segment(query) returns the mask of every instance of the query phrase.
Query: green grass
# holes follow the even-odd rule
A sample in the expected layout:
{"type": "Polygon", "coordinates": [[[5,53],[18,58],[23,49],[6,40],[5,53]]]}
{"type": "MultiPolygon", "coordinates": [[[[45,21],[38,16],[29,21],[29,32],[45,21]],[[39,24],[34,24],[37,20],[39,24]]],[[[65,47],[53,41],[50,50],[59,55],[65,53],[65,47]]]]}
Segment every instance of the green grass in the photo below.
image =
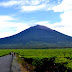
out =
{"type": "Polygon", "coordinates": [[[10,51],[8,50],[2,49],[4,50],[0,49],[0,57],[5,55],[9,54],[10,51]]]}
{"type": "Polygon", "coordinates": [[[72,70],[72,48],[70,49],[66,48],[68,49],[1,49],[0,52],[0,56],[3,56],[9,54],[9,52],[13,52],[11,51],[18,53],[19,55],[19,57],[23,57],[28,59],[32,58],[33,59],[32,64],[37,66],[38,63],[38,65],[41,64],[42,66],[43,62],[42,63],[41,59],[48,58],[49,61],[51,58],[55,58],[54,63],[59,64],[63,65],[62,64],[67,68],[68,68],[72,70]]]}

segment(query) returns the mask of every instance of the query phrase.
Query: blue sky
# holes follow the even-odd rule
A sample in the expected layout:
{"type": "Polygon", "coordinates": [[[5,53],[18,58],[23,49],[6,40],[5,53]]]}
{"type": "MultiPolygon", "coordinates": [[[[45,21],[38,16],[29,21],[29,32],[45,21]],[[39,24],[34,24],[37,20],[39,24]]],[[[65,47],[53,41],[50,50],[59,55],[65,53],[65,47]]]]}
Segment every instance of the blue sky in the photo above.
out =
{"type": "Polygon", "coordinates": [[[37,24],[46,26],[50,28],[58,31],[67,35],[72,36],[72,0],[0,0],[0,38],[10,36],[20,32],[32,26],[37,25],[37,24]]]}

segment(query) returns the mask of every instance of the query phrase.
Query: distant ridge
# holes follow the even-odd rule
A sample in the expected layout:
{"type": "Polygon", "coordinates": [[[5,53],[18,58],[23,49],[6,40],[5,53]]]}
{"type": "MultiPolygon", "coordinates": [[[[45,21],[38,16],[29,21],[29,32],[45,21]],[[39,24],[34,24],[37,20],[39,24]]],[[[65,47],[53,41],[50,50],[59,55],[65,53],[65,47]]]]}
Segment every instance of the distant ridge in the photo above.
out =
{"type": "Polygon", "coordinates": [[[68,47],[72,47],[72,37],[68,36],[56,31],[49,28],[45,26],[39,25],[35,25],[37,26],[33,26],[15,35],[8,37],[0,39],[0,48],[59,48],[68,47]]]}

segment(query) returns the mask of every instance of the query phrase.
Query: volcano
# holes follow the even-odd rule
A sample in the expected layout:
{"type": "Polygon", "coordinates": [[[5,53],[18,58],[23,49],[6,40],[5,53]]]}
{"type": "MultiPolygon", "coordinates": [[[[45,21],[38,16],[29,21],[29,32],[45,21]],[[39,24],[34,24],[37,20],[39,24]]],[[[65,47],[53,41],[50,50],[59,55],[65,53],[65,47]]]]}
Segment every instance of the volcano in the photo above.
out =
{"type": "Polygon", "coordinates": [[[6,48],[14,48],[12,49],[16,48],[20,48],[18,49],[24,48],[28,49],[33,48],[37,48],[35,49],[40,48],[61,48],[72,47],[72,37],[65,35],[57,31],[51,29],[47,27],[40,25],[35,25],[37,26],[33,26],[15,35],[9,37],[3,38],[0,39],[0,47],[1,49],[6,48]]]}

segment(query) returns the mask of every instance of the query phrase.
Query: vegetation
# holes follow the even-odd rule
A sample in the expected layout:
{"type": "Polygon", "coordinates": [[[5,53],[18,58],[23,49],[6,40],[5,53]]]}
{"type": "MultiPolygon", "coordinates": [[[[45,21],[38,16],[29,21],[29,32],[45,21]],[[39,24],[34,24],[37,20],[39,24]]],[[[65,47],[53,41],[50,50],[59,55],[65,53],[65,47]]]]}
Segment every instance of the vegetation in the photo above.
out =
{"type": "Polygon", "coordinates": [[[1,49],[0,50],[0,57],[6,55],[10,53],[10,51],[9,50],[1,49]]]}
{"type": "Polygon", "coordinates": [[[19,58],[23,58],[24,60],[30,64],[33,64],[31,65],[35,66],[35,70],[36,72],[40,71],[43,72],[43,68],[45,72],[46,69],[47,70],[51,70],[52,69],[58,72],[58,70],[61,72],[63,72],[68,71],[66,72],[71,71],[72,71],[72,49],[12,49],[8,50],[10,49],[6,49],[2,50],[1,48],[0,52],[0,56],[6,55],[10,53],[8,52],[12,52],[12,51],[19,54],[19,58]],[[45,68],[42,67],[46,66],[45,67],[45,68]]]}

